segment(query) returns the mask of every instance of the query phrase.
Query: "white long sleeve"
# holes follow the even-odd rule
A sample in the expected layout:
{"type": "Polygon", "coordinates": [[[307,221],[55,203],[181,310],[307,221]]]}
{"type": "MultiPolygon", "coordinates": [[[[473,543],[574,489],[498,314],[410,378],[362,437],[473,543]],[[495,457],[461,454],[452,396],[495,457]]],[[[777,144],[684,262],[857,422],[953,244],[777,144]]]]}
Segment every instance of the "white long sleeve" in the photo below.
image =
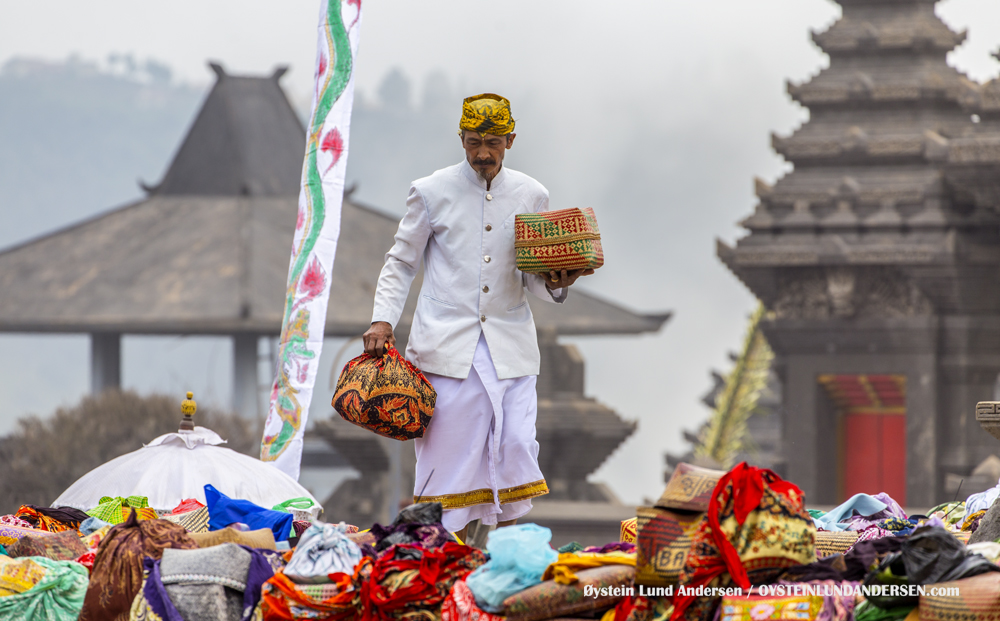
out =
{"type": "Polygon", "coordinates": [[[515,218],[519,214],[547,211],[549,194],[541,184],[526,175],[502,167],[489,188],[465,161],[413,182],[407,201],[407,211],[401,222],[379,278],[374,301],[372,321],[386,321],[396,329],[416,274],[423,263],[424,273],[406,349],[406,358],[425,372],[456,378],[467,378],[481,333],[485,338],[500,380],[538,374],[540,359],[533,317],[527,298],[528,291],[546,301],[559,303],[566,299],[566,289],[549,292],[543,277],[525,274],[516,269],[515,218]]]}
{"type": "Polygon", "coordinates": [[[386,255],[385,263],[379,277],[375,297],[372,322],[381,321],[387,322],[395,329],[401,316],[411,285],[420,267],[428,240],[432,232],[429,221],[428,213],[422,197],[416,187],[411,187],[407,200],[407,211],[400,223],[395,238],[395,243],[386,255]]]}

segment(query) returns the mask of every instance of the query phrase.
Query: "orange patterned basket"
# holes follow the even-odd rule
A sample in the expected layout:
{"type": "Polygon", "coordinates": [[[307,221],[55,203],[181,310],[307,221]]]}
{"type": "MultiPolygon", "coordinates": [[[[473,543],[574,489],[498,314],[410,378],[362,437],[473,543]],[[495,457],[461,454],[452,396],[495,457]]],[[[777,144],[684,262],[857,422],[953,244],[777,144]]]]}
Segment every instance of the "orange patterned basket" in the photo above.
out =
{"type": "Polygon", "coordinates": [[[379,359],[365,354],[348,361],[339,377],[332,404],[339,414],[346,420],[388,438],[407,440],[422,437],[432,417],[436,400],[436,392],[424,375],[393,348],[379,359]]]}
{"type": "Polygon", "coordinates": [[[515,215],[515,248],[517,269],[529,273],[546,274],[550,271],[589,269],[595,269],[603,266],[604,258],[596,217],[592,208],[563,210],[515,215]]]}

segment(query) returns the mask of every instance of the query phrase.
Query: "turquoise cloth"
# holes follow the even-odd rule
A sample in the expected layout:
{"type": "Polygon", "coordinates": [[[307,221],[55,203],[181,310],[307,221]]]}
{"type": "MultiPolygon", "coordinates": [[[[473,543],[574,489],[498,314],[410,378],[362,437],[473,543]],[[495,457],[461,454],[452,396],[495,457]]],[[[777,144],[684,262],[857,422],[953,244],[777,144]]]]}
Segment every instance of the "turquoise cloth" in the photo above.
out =
{"type": "Polygon", "coordinates": [[[842,531],[847,528],[838,523],[843,520],[851,517],[856,510],[861,516],[869,516],[886,509],[887,505],[879,500],[867,494],[860,493],[853,496],[845,502],[824,515],[813,519],[816,528],[828,531],[842,531]]]}
{"type": "Polygon", "coordinates": [[[480,606],[490,612],[500,612],[507,597],[541,582],[542,576],[548,566],[558,560],[558,554],[550,545],[552,534],[550,529],[529,523],[501,528],[490,533],[487,544],[490,560],[469,575],[465,581],[480,606]]]}
{"type": "Polygon", "coordinates": [[[46,572],[43,578],[32,588],[22,593],[0,597],[0,619],[7,621],[75,621],[81,612],[89,581],[88,571],[84,566],[73,561],[56,561],[43,557],[26,557],[33,562],[45,568],[46,572]]]}

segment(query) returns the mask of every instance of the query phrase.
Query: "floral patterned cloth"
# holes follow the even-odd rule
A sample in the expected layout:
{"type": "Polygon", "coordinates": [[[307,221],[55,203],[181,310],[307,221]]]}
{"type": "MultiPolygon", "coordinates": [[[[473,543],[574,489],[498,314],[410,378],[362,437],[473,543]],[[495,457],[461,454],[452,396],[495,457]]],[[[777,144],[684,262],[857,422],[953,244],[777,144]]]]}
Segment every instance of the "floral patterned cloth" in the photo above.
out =
{"type": "Polygon", "coordinates": [[[58,533],[35,536],[26,536],[11,545],[8,550],[9,555],[14,558],[21,557],[43,557],[53,560],[73,560],[86,553],[87,549],[75,531],[69,530],[58,533]]]}
{"type": "Polygon", "coordinates": [[[492,614],[483,610],[477,605],[475,597],[464,579],[456,581],[442,605],[441,612],[441,621],[505,621],[505,617],[492,614]]]}
{"type": "Polygon", "coordinates": [[[768,597],[756,595],[746,596],[723,597],[721,604],[721,610],[720,621],[800,621],[817,619],[823,604],[822,596],[803,595],[782,597],[768,597]]]}
{"type": "Polygon", "coordinates": [[[21,528],[34,528],[36,527],[29,522],[12,514],[7,514],[9,515],[0,516],[0,524],[4,524],[21,528]]]}
{"type": "MultiPolygon", "coordinates": [[[[749,466],[745,462],[736,466],[720,479],[713,491],[708,510],[695,532],[679,583],[687,588],[739,586],[746,593],[752,584],[771,582],[788,567],[815,561],[815,526],[804,506],[804,495],[798,487],[769,470],[749,466]]],[[[675,598],[673,620],[712,618],[720,599],[679,593],[675,598]]]]}
{"type": "Polygon", "coordinates": [[[420,370],[407,360],[395,349],[390,349],[386,354],[378,358],[364,354],[349,361],[339,377],[332,404],[339,414],[346,420],[383,436],[403,441],[422,437],[433,416],[437,396],[434,388],[420,370]]]}

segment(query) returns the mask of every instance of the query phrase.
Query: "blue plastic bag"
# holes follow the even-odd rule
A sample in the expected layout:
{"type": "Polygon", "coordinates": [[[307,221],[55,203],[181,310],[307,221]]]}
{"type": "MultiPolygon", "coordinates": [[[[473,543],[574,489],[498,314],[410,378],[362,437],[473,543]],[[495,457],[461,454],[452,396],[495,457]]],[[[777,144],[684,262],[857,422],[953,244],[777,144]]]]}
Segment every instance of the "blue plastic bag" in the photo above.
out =
{"type": "Polygon", "coordinates": [[[218,530],[237,522],[244,523],[252,530],[266,528],[272,530],[276,542],[287,540],[292,532],[294,519],[292,514],[264,508],[246,500],[233,499],[220,492],[211,485],[207,483],[204,488],[209,517],[209,530],[218,530]]]}
{"type": "Polygon", "coordinates": [[[541,582],[541,578],[546,568],[558,559],[558,554],[550,545],[552,534],[550,529],[532,523],[501,528],[490,533],[487,544],[490,560],[467,577],[466,582],[480,606],[489,612],[501,612],[503,602],[507,597],[541,582]]]}

